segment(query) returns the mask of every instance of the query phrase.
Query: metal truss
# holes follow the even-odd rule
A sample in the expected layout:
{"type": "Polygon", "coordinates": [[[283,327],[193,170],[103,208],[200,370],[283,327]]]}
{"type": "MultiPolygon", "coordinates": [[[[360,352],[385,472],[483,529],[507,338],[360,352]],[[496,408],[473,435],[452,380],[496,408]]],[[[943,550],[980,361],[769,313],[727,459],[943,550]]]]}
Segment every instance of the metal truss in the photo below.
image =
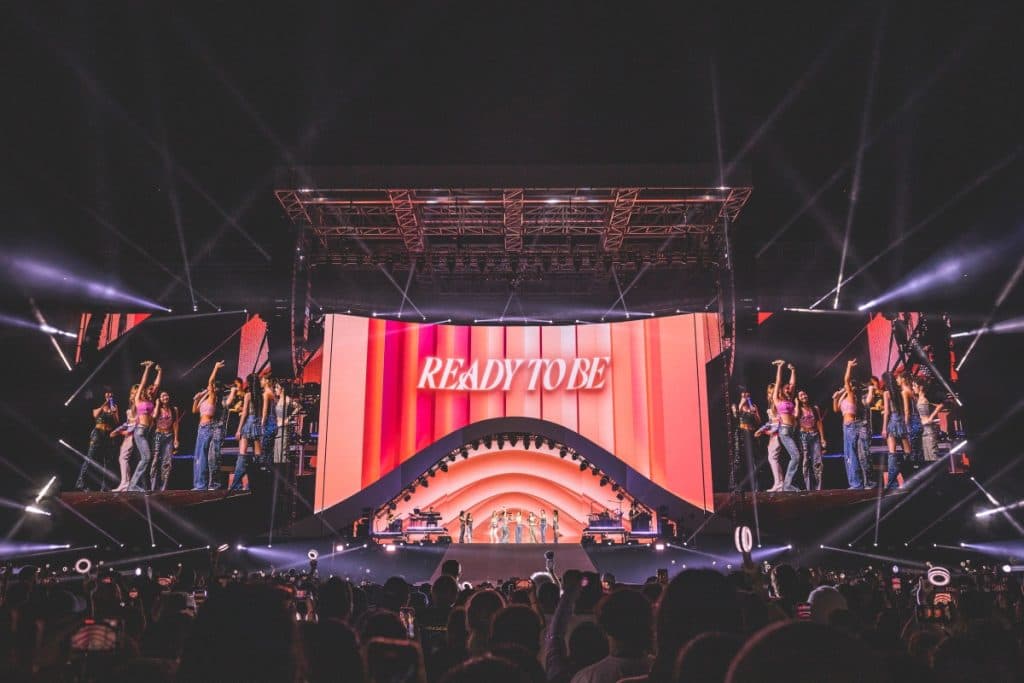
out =
{"type": "Polygon", "coordinates": [[[411,191],[407,189],[399,189],[395,190],[388,190],[388,195],[396,223],[407,248],[411,253],[418,253],[424,251],[424,236],[412,197],[411,191]]]}
{"type": "Polygon", "coordinates": [[[524,189],[507,189],[503,191],[504,245],[506,251],[515,252],[521,251],[523,244],[523,211],[524,189]]]}
{"type": "Polygon", "coordinates": [[[620,249],[629,228],[632,212],[642,188],[623,188],[617,190],[611,210],[601,239],[602,247],[605,251],[614,251],[620,249]]]}

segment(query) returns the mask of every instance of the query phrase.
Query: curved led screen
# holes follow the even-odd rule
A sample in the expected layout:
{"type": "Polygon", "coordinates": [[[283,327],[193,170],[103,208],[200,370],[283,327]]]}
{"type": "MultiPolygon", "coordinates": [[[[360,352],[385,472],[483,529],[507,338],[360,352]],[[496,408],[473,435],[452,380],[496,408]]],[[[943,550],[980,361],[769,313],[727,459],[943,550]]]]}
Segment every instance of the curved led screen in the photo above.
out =
{"type": "MultiPolygon", "coordinates": [[[[622,322],[568,326],[466,326],[410,323],[343,315],[326,315],[315,506],[318,512],[355,494],[440,438],[470,424],[489,418],[530,417],[551,421],[572,430],[610,452],[644,476],[688,502],[709,510],[712,499],[708,407],[705,364],[722,350],[717,314],[687,314],[622,322]]],[[[492,502],[505,490],[543,500],[546,496],[534,485],[543,474],[528,457],[505,462],[491,476],[501,478],[501,486],[475,487],[492,502]]],[[[571,482],[558,482],[577,492],[582,489],[571,482]]]]}

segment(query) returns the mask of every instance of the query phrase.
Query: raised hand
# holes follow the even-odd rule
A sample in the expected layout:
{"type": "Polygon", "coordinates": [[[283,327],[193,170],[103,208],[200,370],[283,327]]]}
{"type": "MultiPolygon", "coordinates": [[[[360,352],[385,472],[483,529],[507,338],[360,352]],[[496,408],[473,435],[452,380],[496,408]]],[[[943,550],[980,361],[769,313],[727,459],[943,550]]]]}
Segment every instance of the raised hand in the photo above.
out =
{"type": "Polygon", "coordinates": [[[855,359],[850,359],[847,364],[849,368],[850,367],[856,367],[857,365],[857,360],[855,359]]]}
{"type": "Polygon", "coordinates": [[[219,370],[225,366],[225,362],[222,360],[216,362],[214,367],[219,370]]]}
{"type": "Polygon", "coordinates": [[[772,362],[772,365],[777,366],[781,366],[785,364],[784,360],[779,359],[772,362]]]}

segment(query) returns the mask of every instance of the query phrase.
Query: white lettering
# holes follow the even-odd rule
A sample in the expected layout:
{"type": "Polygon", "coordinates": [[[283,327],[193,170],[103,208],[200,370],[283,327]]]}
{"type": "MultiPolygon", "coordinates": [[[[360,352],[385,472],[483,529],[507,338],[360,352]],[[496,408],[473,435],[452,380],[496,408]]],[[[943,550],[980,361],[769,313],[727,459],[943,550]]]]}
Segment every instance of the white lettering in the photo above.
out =
{"type": "Polygon", "coordinates": [[[590,358],[554,359],[533,358],[475,359],[471,361],[460,358],[444,358],[429,356],[424,359],[416,388],[424,390],[455,391],[510,391],[517,375],[526,372],[526,391],[546,390],[586,391],[603,389],[611,359],[607,356],[590,358]]]}

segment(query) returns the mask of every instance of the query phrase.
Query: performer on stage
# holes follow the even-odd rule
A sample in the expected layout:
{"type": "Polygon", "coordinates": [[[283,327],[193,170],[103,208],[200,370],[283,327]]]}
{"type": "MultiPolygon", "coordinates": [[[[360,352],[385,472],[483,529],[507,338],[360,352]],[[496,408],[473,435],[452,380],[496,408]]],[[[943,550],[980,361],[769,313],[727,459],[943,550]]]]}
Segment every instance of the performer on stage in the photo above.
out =
{"type": "MultiPolygon", "coordinates": [[[[730,470],[730,489],[734,491],[741,489],[741,485],[744,460],[748,457],[753,457],[754,433],[762,423],[762,419],[759,409],[752,401],[750,392],[742,387],[739,401],[732,409],[736,427],[733,444],[733,461],[730,470]]],[[[751,490],[756,489],[756,473],[749,484],[751,490]]],[[[746,468],[755,472],[755,468],[746,468]]]]}
{"type": "Polygon", "coordinates": [[[492,543],[498,543],[498,513],[497,509],[492,511],[491,523],[489,533],[489,541],[492,543]]]}
{"type": "Polygon", "coordinates": [[[522,510],[517,510],[515,517],[515,544],[522,544],[522,533],[523,521],[522,510]]]}
{"type": "Polygon", "coordinates": [[[501,510],[499,517],[499,543],[508,543],[510,538],[509,523],[509,514],[507,509],[503,507],[501,510]]]}
{"type": "Polygon", "coordinates": [[[259,459],[262,454],[262,448],[260,440],[262,436],[261,421],[266,420],[266,408],[264,398],[264,391],[260,380],[257,375],[252,374],[248,377],[241,415],[242,419],[236,434],[239,444],[239,451],[230,491],[240,490],[243,486],[243,479],[247,472],[249,463],[248,448],[252,443],[255,458],[259,459]]]}
{"type": "Polygon", "coordinates": [[[128,490],[132,471],[130,465],[131,458],[135,450],[133,438],[133,434],[137,419],[134,402],[139,385],[133,385],[130,390],[128,404],[126,411],[126,422],[121,425],[111,434],[111,438],[121,437],[118,460],[120,472],[120,481],[118,487],[112,490],[119,493],[128,490]]]}
{"type": "Polygon", "coordinates": [[[874,387],[869,385],[866,395],[862,396],[859,385],[852,380],[852,371],[857,365],[856,358],[848,361],[844,377],[844,387],[833,394],[833,411],[843,415],[844,457],[849,488],[854,489],[871,488],[875,486],[870,476],[871,469],[869,465],[870,445],[868,434],[867,411],[874,399],[874,387]]]}
{"type": "Polygon", "coordinates": [[[823,450],[827,447],[821,413],[818,406],[812,404],[806,391],[801,390],[797,396],[798,400],[800,436],[800,445],[802,450],[804,483],[807,490],[821,490],[823,465],[822,458],[823,450]]]}
{"type": "Polygon", "coordinates": [[[269,376],[263,376],[260,380],[260,389],[262,393],[262,402],[261,413],[257,413],[260,417],[260,449],[256,451],[259,460],[264,464],[272,462],[274,447],[274,439],[278,430],[277,412],[276,408],[277,398],[275,394],[276,380],[269,376]]]}
{"type": "Polygon", "coordinates": [[[927,397],[925,384],[918,382],[917,387],[917,399],[915,406],[922,426],[921,439],[922,455],[925,462],[930,462],[938,460],[938,437],[939,427],[938,416],[944,407],[942,403],[932,404],[927,397]]]}
{"type": "Polygon", "coordinates": [[[546,535],[548,523],[547,522],[546,513],[544,509],[541,509],[539,518],[540,540],[541,543],[546,543],[546,535]]]}
{"type": "Polygon", "coordinates": [[[769,437],[767,449],[767,458],[773,477],[773,484],[767,491],[776,492],[782,490],[783,484],[783,472],[781,467],[780,458],[782,447],[778,439],[779,421],[773,398],[774,394],[775,384],[773,383],[768,386],[767,393],[768,406],[767,411],[767,421],[754,433],[754,437],[759,437],[765,435],[769,437]]]}
{"type": "Polygon", "coordinates": [[[467,543],[473,543],[473,519],[471,511],[467,511],[466,516],[466,533],[465,537],[467,543]]]}
{"type": "Polygon", "coordinates": [[[776,375],[774,395],[775,406],[780,420],[778,439],[781,446],[788,454],[790,459],[786,470],[782,488],[783,491],[800,491],[792,482],[800,468],[802,457],[796,442],[797,430],[798,430],[795,403],[794,399],[796,374],[794,366],[782,360],[777,360],[772,363],[776,366],[776,375]],[[789,368],[790,374],[788,383],[783,385],[781,381],[783,364],[789,368]]]}
{"type": "Polygon", "coordinates": [[[226,417],[225,403],[234,399],[230,393],[227,401],[221,400],[216,384],[216,375],[224,365],[224,361],[218,361],[214,366],[209,378],[206,389],[194,397],[192,412],[200,416],[194,455],[193,474],[193,491],[218,489],[220,486],[216,481],[219,464],[220,449],[224,431],[224,421],[226,417]]]}
{"type": "Polygon", "coordinates": [[[153,455],[153,441],[154,411],[155,407],[154,398],[158,393],[162,378],[162,368],[156,364],[156,377],[152,385],[147,384],[151,368],[155,365],[153,361],[147,360],[142,363],[143,372],[137,392],[135,404],[137,421],[133,433],[134,446],[141,456],[132,477],[127,490],[141,492],[146,491],[140,484],[143,477],[149,474],[149,470],[153,455]]]}
{"type": "Polygon", "coordinates": [[[97,469],[98,487],[100,491],[108,491],[107,475],[110,456],[113,452],[112,433],[120,423],[119,410],[111,390],[107,388],[104,393],[104,402],[92,411],[94,425],[90,435],[88,451],[81,467],[76,486],[78,490],[88,490],[86,481],[88,470],[91,465],[97,469]]]}
{"type": "Polygon", "coordinates": [[[553,509],[551,523],[552,525],[553,543],[557,544],[559,536],[559,512],[557,509],[553,509]]]}
{"type": "Polygon", "coordinates": [[[881,376],[885,387],[884,392],[883,432],[885,436],[888,449],[888,476],[887,489],[893,489],[899,486],[897,477],[903,470],[903,459],[911,454],[911,448],[907,424],[914,396],[903,373],[896,379],[890,371],[881,376]],[[902,455],[897,452],[897,444],[903,447],[902,455]]]}
{"type": "Polygon", "coordinates": [[[538,537],[537,533],[538,529],[538,520],[535,514],[531,511],[528,518],[528,522],[530,537],[530,543],[536,544],[538,541],[538,537]]]}
{"type": "Polygon", "coordinates": [[[155,422],[154,455],[150,471],[151,491],[166,490],[173,462],[173,454],[179,447],[179,434],[180,412],[177,406],[172,405],[168,391],[161,391],[155,409],[155,422]]]}
{"type": "Polygon", "coordinates": [[[459,528],[459,532],[458,543],[461,544],[465,542],[466,532],[466,513],[463,509],[462,511],[460,511],[458,516],[459,528]]]}

